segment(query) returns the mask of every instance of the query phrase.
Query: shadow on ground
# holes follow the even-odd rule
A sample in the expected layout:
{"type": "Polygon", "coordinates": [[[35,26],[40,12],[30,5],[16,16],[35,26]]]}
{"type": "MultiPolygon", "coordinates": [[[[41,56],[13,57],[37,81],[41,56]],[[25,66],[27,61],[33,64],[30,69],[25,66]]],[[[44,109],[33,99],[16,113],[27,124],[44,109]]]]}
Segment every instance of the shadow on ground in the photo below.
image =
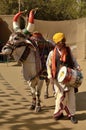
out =
{"type": "Polygon", "coordinates": [[[76,94],[76,103],[77,109],[76,107],[77,111],[82,111],[86,110],[86,92],[80,92],[76,94]]]}
{"type": "MultiPolygon", "coordinates": [[[[81,93],[77,93],[76,98],[76,110],[80,112],[81,111],[86,111],[86,92],[79,92],[81,93]]],[[[82,120],[86,120],[86,112],[84,112],[76,115],[78,119],[82,121],[82,120]]]]}

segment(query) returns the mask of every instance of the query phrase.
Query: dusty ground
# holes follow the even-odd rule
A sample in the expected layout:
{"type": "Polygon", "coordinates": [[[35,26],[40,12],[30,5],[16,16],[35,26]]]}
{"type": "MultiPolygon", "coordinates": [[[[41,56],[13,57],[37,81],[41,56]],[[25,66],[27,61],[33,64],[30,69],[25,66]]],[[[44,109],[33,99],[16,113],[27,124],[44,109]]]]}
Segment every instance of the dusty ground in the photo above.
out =
{"type": "Polygon", "coordinates": [[[48,99],[44,99],[44,91],[45,81],[44,83],[42,91],[41,99],[42,107],[42,112],[38,113],[38,114],[33,111],[30,111],[28,108],[31,102],[31,97],[29,89],[27,85],[22,76],[21,71],[21,66],[16,66],[16,62],[4,63],[0,63],[0,130],[77,130],[81,129],[85,130],[86,126],[86,81],[86,62],[84,59],[83,61],[79,61],[79,65],[80,64],[83,71],[84,79],[82,84],[79,89],[79,91],[76,95],[76,100],[77,108],[76,115],[79,121],[78,120],[78,124],[72,124],[66,117],[62,120],[56,121],[53,119],[54,105],[54,99],[51,86],[50,85],[49,92],[49,97],[48,99]]]}

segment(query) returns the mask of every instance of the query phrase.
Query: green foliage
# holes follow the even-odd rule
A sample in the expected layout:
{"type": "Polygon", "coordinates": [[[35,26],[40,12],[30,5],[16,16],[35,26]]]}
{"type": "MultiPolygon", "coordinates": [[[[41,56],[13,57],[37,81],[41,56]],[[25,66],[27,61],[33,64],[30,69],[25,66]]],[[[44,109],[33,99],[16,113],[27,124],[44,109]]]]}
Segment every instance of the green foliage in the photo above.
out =
{"type": "Polygon", "coordinates": [[[81,2],[79,2],[79,7],[78,11],[79,13],[79,17],[86,17],[86,1],[84,0],[81,2]]]}
{"type": "Polygon", "coordinates": [[[28,12],[33,8],[37,8],[38,7],[39,9],[36,14],[35,17],[36,19],[43,20],[65,20],[76,19],[80,17],[85,17],[86,15],[86,2],[82,1],[79,2],[78,0],[6,0],[1,0],[0,3],[0,13],[1,15],[8,14],[6,15],[15,14],[20,10],[26,10],[27,8],[28,12]],[[19,1],[20,1],[20,5],[19,2],[19,1]]]}

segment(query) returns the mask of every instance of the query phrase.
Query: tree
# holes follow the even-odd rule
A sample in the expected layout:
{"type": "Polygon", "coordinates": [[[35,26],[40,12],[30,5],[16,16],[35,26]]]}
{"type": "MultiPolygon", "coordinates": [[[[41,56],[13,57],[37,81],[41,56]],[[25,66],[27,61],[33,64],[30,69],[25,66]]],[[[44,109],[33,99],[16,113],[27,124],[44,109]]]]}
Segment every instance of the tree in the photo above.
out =
{"type": "MultiPolygon", "coordinates": [[[[84,0],[20,0],[20,10],[26,10],[27,8],[28,12],[33,8],[37,8],[38,7],[39,9],[36,14],[35,17],[36,19],[43,20],[65,20],[76,19],[80,17],[86,16],[86,2],[85,4],[84,0]]],[[[0,3],[0,14],[5,14],[9,15],[12,14],[16,14],[19,10],[19,0],[1,0],[0,3]]]]}
{"type": "Polygon", "coordinates": [[[80,19],[82,17],[86,17],[86,1],[84,0],[82,0],[78,2],[79,6],[78,10],[79,14],[80,19]]]}

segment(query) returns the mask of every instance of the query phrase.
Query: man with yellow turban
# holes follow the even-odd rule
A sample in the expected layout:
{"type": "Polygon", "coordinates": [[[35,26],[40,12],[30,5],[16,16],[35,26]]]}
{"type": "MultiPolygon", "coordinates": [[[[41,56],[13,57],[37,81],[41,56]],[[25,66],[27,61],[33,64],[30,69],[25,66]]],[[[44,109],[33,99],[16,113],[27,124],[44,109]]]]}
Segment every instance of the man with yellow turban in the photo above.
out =
{"type": "Polygon", "coordinates": [[[66,40],[65,35],[61,32],[54,34],[53,38],[54,44],[55,42],[55,46],[54,50],[51,51],[48,56],[46,64],[47,68],[48,77],[51,81],[52,84],[54,84],[55,92],[56,90],[55,99],[55,104],[54,119],[58,120],[59,119],[63,117],[64,117],[63,112],[64,109],[67,114],[68,118],[69,119],[70,119],[73,124],[74,122],[74,124],[78,122],[75,116],[75,97],[74,88],[58,82],[57,77],[58,74],[61,67],[64,66],[70,67],[72,69],[76,68],[77,69],[80,71],[80,68],[77,62],[73,56],[69,47],[65,45],[67,44],[65,42],[66,40]]]}

